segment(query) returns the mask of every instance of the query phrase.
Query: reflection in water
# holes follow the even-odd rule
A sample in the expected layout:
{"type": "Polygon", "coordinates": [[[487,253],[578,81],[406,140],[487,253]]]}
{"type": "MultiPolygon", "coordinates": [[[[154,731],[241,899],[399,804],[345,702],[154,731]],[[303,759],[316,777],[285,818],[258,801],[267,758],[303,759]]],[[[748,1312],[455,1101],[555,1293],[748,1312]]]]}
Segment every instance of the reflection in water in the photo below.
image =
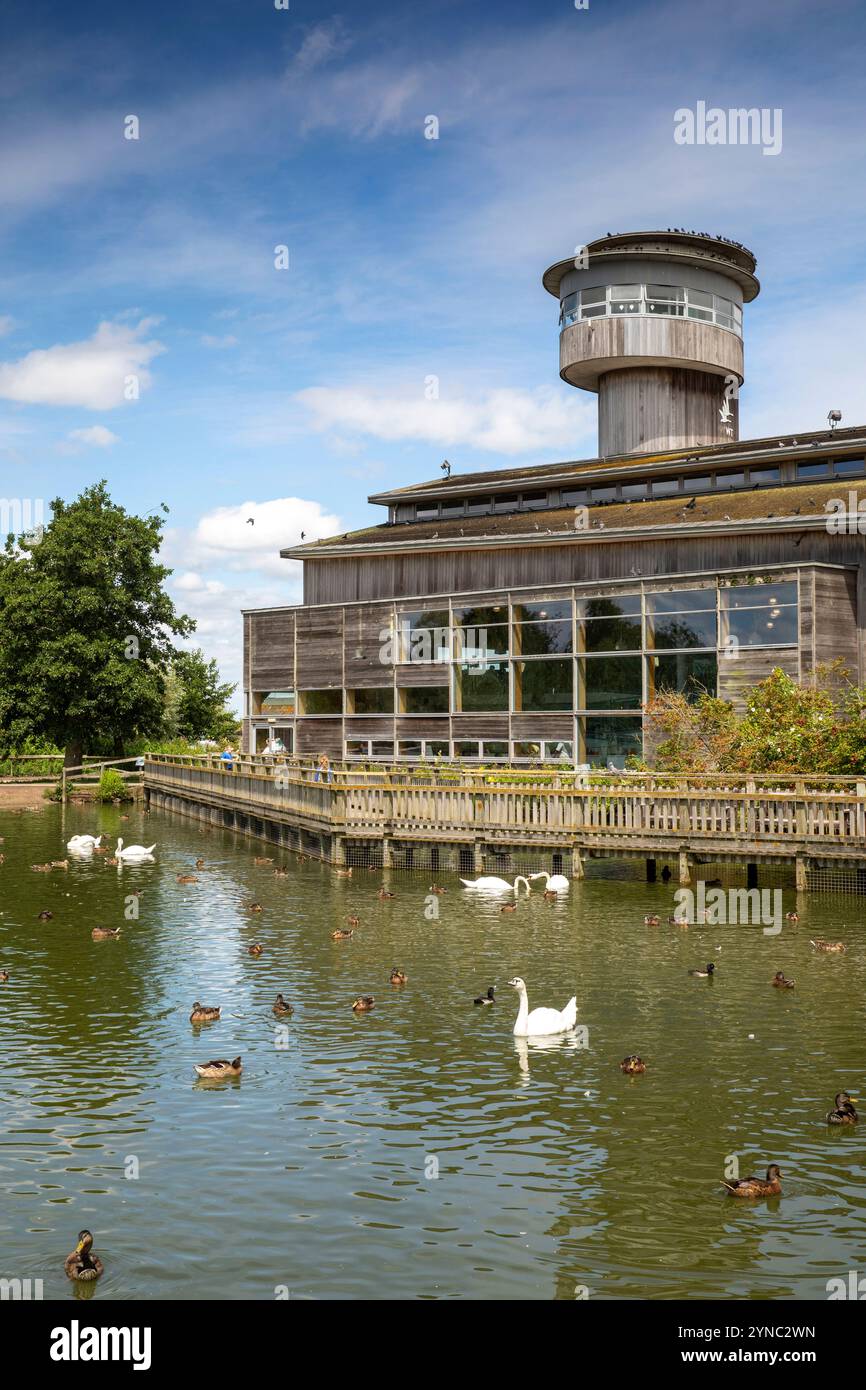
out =
{"type": "Polygon", "coordinates": [[[544,903],[539,884],[513,915],[448,880],[435,927],[424,917],[430,874],[384,876],[395,898],[379,901],[380,873],[339,880],[328,868],[268,850],[286,876],[252,864],[260,846],[172,817],[53,807],[24,817],[0,812],[0,967],[11,974],[0,990],[0,1040],[5,1064],[0,1137],[0,1276],[43,1278],[46,1297],[271,1299],[281,1287],[292,1297],[573,1298],[581,1297],[824,1298],[826,1281],[866,1262],[863,1142],[857,1126],[829,1129],[824,1118],[837,1090],[860,1094],[866,955],[858,899],[785,897],[802,918],[771,939],[757,927],[646,927],[644,915],[673,913],[673,886],[588,879],[555,903],[544,903]],[[519,973],[538,999],[578,998],[581,1033],[515,1040],[513,997],[479,1008],[472,1000],[519,973]],[[71,833],[98,831],[160,845],[154,862],[113,868],[100,855],[73,858],[66,873],[34,875],[28,865],[58,859],[71,833]],[[786,1175],[783,1198],[757,1203],[727,1200],[719,1183],[732,1154],[746,1173],[777,1161],[786,1175]],[[70,1242],[82,1227],[93,1229],[106,1271],[97,1288],[74,1289],[62,1271],[70,1242]],[[197,1080],[194,1064],[241,1054],[243,1077],[197,1080]],[[234,1253],[229,1271],[210,1258],[201,1231],[214,1229],[234,1253]],[[196,998],[223,1010],[219,1022],[193,1027],[188,1015],[196,998]],[[808,938],[845,939],[845,956],[814,953],[808,938]],[[712,989],[686,971],[714,957],[718,964],[712,989]],[[625,1077],[618,1063],[635,1052],[647,1063],[645,1076],[625,1077]],[[362,993],[376,997],[376,1009],[358,1019],[350,1005],[362,993]],[[271,1008],[279,991],[293,1003],[293,1015],[276,1021],[271,1008]],[[111,945],[90,939],[95,925],[123,928],[111,945]],[[329,933],[360,917],[352,939],[335,946],[329,933]],[[777,969],[798,982],[791,992],[771,987],[777,969]],[[394,966],[409,975],[403,988],[389,987],[394,966]],[[196,883],[178,884],[202,856],[196,883]]]}

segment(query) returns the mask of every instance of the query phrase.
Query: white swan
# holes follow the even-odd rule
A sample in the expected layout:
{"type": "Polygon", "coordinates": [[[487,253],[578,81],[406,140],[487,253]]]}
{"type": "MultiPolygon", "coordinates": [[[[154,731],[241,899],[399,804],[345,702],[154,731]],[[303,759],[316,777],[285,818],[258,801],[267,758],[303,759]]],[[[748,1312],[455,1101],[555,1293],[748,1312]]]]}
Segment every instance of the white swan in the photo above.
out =
{"type": "Polygon", "coordinates": [[[461,883],[468,889],[484,893],[495,894],[509,893],[513,891],[517,894],[519,883],[525,884],[528,894],[531,890],[530,885],[525,876],[519,875],[515,878],[513,885],[506,880],[496,876],[485,876],[473,881],[460,879],[461,883]]]}
{"type": "Polygon", "coordinates": [[[156,843],[149,847],[145,847],[140,845],[131,845],[124,848],[124,843],[121,837],[117,841],[115,853],[116,858],[120,860],[124,859],[137,860],[152,857],[153,851],[156,847],[156,843]]]}
{"type": "Polygon", "coordinates": [[[570,886],[570,882],[568,878],[561,874],[557,874],[551,875],[545,871],[539,871],[541,872],[531,873],[529,877],[533,880],[543,877],[546,881],[546,891],[563,892],[569,891],[570,886]]]}
{"type": "Polygon", "coordinates": [[[529,1011],[526,984],[522,978],[517,977],[507,982],[519,992],[519,1011],[513,1030],[514,1035],[522,1037],[539,1036],[548,1036],[569,1031],[575,1027],[577,1010],[576,997],[572,997],[563,1011],[542,1007],[529,1011]]]}
{"type": "Polygon", "coordinates": [[[94,837],[91,835],[74,835],[67,843],[67,850],[74,852],[92,850],[99,847],[103,836],[94,837]]]}

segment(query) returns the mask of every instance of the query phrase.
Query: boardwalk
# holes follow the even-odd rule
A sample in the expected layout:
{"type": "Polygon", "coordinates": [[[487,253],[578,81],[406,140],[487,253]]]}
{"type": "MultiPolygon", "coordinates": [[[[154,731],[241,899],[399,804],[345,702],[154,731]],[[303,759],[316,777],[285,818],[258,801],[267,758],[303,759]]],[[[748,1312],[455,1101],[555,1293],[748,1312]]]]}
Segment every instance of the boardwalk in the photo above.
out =
{"type": "Polygon", "coordinates": [[[866,867],[866,784],[855,779],[762,779],[714,779],[723,785],[675,785],[684,779],[620,779],[597,787],[570,773],[538,774],[539,784],[526,783],[527,772],[470,773],[448,768],[432,772],[408,769],[368,773],[338,769],[331,783],[314,782],[312,769],[247,757],[236,759],[230,772],[213,759],[155,755],[147,760],[144,791],[149,801],[297,848],[306,848],[337,864],[364,862],[363,850],[384,866],[406,864],[407,849],[438,846],[435,865],[479,871],[492,857],[537,853],[544,859],[556,854],[579,878],[585,857],[678,858],[680,883],[689,883],[694,860],[796,865],[798,886],[805,887],[809,862],[866,867]]]}

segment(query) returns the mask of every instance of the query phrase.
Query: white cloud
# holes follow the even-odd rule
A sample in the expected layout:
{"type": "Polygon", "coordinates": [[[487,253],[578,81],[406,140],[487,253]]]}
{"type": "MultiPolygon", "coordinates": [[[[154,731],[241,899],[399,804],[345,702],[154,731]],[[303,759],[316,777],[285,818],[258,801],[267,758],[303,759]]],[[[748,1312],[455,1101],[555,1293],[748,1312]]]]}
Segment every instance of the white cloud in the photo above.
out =
{"type": "Polygon", "coordinates": [[[193,568],[186,571],[183,579],[187,592],[194,592],[201,571],[213,570],[246,571],[260,576],[277,575],[287,583],[296,578],[300,565],[280,558],[280,549],[300,541],[302,531],[308,541],[341,532],[342,527],[339,515],[327,511],[319,502],[295,497],[285,497],[259,502],[247,501],[235,506],[217,508],[203,515],[191,532],[180,538],[173,534],[167,538],[167,563],[172,564],[172,557],[193,568]]]}
{"type": "Polygon", "coordinates": [[[213,349],[225,349],[237,346],[239,340],[233,335],[216,336],[208,334],[202,334],[200,340],[203,346],[213,349]]]}
{"type": "Polygon", "coordinates": [[[89,427],[76,429],[69,432],[68,439],[98,448],[107,448],[120,441],[118,436],[100,424],[89,427]]]}
{"type": "Polygon", "coordinates": [[[547,386],[531,391],[515,389],[492,390],[476,398],[426,400],[419,394],[379,394],[360,388],[313,387],[297,393],[296,398],[310,410],[313,428],[340,434],[369,436],[388,442],[415,440],[450,447],[462,445],[485,451],[509,454],[573,447],[577,436],[594,430],[596,404],[547,386]]]}
{"type": "Polygon", "coordinates": [[[0,315],[0,336],[6,336],[11,332],[15,325],[15,320],[9,315],[0,315]]]}
{"type": "Polygon", "coordinates": [[[165,349],[155,340],[145,341],[142,336],[152,325],[152,320],[144,319],[136,327],[103,321],[89,340],[32,351],[16,361],[0,364],[0,397],[28,404],[83,407],[94,410],[111,409],[124,404],[128,379],[137,378],[139,390],[145,389],[152,383],[148,367],[151,360],[165,349]]]}

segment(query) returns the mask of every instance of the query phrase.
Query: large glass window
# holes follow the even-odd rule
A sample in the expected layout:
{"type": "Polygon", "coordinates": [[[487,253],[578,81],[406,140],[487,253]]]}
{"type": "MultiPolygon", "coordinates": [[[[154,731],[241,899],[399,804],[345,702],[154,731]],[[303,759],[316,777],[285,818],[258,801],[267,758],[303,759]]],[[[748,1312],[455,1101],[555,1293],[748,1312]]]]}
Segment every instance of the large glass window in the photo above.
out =
{"type": "Polygon", "coordinates": [[[777,584],[730,586],[721,590],[721,643],[727,646],[733,641],[745,646],[796,644],[798,635],[798,598],[796,581],[785,581],[777,584]]]}
{"type": "Polygon", "coordinates": [[[756,486],[762,486],[774,484],[778,484],[781,480],[781,472],[779,467],[770,467],[766,468],[752,468],[749,472],[749,480],[751,485],[756,486]]]}
{"type": "Polygon", "coordinates": [[[646,285],[646,313],[670,316],[682,316],[685,311],[685,290],[679,287],[666,285],[646,285]]]}
{"type": "Polygon", "coordinates": [[[653,479],[652,484],[652,496],[656,498],[669,496],[677,493],[680,489],[680,480],[677,478],[653,479]]]}
{"type": "Polygon", "coordinates": [[[456,709],[468,712],[507,711],[509,704],[509,678],[507,662],[489,664],[480,670],[473,665],[461,664],[455,665],[456,681],[456,709]]]}
{"type": "Polygon", "coordinates": [[[356,689],[349,692],[349,709],[353,709],[354,713],[359,715],[374,714],[389,714],[394,712],[394,694],[391,686],[382,688],[372,688],[356,689]]]}
{"type": "Polygon", "coordinates": [[[400,636],[400,659],[404,662],[434,663],[448,661],[450,657],[449,632],[449,612],[445,610],[424,610],[404,612],[398,615],[398,628],[400,636]]]}
{"type": "Polygon", "coordinates": [[[855,476],[861,476],[864,472],[864,461],[861,457],[857,459],[837,459],[834,464],[834,471],[835,475],[840,477],[855,476]]]}
{"type": "Polygon", "coordinates": [[[648,690],[650,700],[665,690],[684,694],[690,701],[696,701],[705,693],[715,696],[717,688],[717,653],[672,652],[666,654],[650,656],[648,660],[648,690]]]}
{"type": "Polygon", "coordinates": [[[327,689],[323,690],[306,690],[299,692],[300,706],[300,712],[304,715],[340,715],[343,711],[343,693],[341,689],[327,689]]]}
{"type": "Polygon", "coordinates": [[[622,595],[615,598],[595,598],[578,600],[578,612],[581,650],[588,652],[617,651],[639,651],[642,645],[641,636],[640,595],[622,595]]]}
{"type": "Polygon", "coordinates": [[[272,691],[264,694],[261,699],[260,710],[261,714],[267,716],[274,716],[280,714],[291,714],[295,712],[296,700],[295,691],[272,691]]]}
{"type": "Polygon", "coordinates": [[[420,714],[447,713],[449,709],[449,692],[447,686],[432,686],[430,687],[404,687],[400,693],[401,709],[404,714],[420,714]]]}
{"type": "Polygon", "coordinates": [[[454,619],[456,632],[455,657],[467,664],[480,668],[496,658],[509,652],[508,608],[506,603],[492,605],[454,608],[454,619]]]}
{"type": "Polygon", "coordinates": [[[454,741],[454,752],[456,757],[465,758],[475,758],[479,757],[479,750],[480,746],[477,740],[454,741]]]}
{"type": "Polygon", "coordinates": [[[582,709],[612,710],[640,708],[642,701],[642,668],[640,656],[616,656],[593,656],[579,662],[578,683],[578,707],[582,709]]]}
{"type": "Polygon", "coordinates": [[[486,741],[482,743],[482,754],[483,758],[498,759],[508,758],[508,743],[504,741],[486,741]]]}
{"type": "Polygon", "coordinates": [[[515,758],[523,758],[540,759],[542,746],[540,742],[528,741],[514,742],[514,754],[515,758]]]}
{"type": "Polygon", "coordinates": [[[534,711],[573,710],[573,663],[569,660],[537,660],[516,662],[515,708],[524,711],[534,711]]]}
{"type": "Polygon", "coordinates": [[[570,601],[552,601],[515,605],[514,651],[519,655],[551,655],[571,652],[573,648],[572,619],[572,606],[570,601]]]}
{"type": "Polygon", "coordinates": [[[622,768],[630,755],[640,755],[642,748],[642,722],[640,718],[604,717],[590,716],[580,722],[580,729],[583,755],[580,760],[594,766],[622,768]]]}
{"type": "Polygon", "coordinates": [[[684,316],[715,324],[738,335],[742,333],[742,306],[724,297],[704,291],[681,286],[653,284],[616,284],[609,286],[595,286],[565,295],[560,304],[560,326],[562,330],[580,319],[589,319],[610,314],[615,316],[648,314],[678,317],[684,316]]]}
{"type": "Polygon", "coordinates": [[[682,591],[655,593],[647,596],[647,646],[654,649],[716,647],[717,639],[716,604],[716,589],[682,591]]]}

